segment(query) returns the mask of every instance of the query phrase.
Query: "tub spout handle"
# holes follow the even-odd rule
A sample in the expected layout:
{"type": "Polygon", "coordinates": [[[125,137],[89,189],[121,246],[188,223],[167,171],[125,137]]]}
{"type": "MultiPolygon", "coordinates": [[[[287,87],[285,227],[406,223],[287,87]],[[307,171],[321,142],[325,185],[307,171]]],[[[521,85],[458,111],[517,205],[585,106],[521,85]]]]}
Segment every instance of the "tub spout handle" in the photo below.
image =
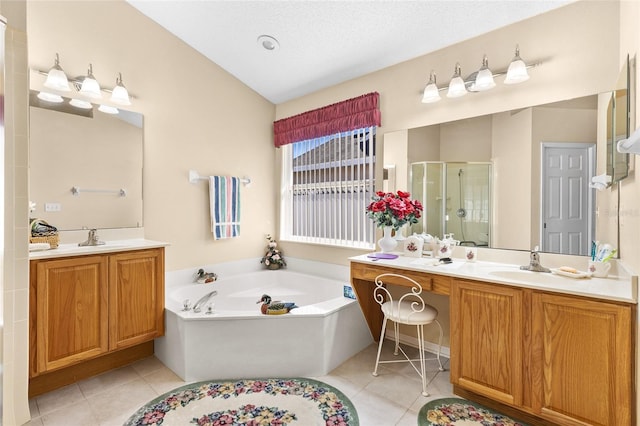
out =
{"type": "Polygon", "coordinates": [[[182,311],[189,311],[191,308],[191,303],[189,299],[185,299],[183,302],[183,307],[182,311]]]}
{"type": "Polygon", "coordinates": [[[217,291],[215,290],[208,293],[198,300],[193,306],[193,311],[194,313],[198,313],[200,312],[203,305],[206,305],[213,296],[217,295],[217,291]]]}

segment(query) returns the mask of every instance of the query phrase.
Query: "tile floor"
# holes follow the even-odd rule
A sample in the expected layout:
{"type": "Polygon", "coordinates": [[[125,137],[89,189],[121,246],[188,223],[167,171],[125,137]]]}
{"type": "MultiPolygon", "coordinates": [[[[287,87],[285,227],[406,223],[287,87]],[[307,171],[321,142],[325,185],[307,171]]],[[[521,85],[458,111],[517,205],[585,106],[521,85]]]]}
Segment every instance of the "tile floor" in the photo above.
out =
{"type": "MultiPolygon", "coordinates": [[[[120,426],[142,405],[160,395],[186,383],[153,356],[132,364],[79,382],[29,400],[32,419],[27,425],[36,426],[82,426],[87,425],[120,426]]],[[[433,399],[453,396],[452,387],[449,382],[448,359],[442,358],[445,371],[440,373],[436,360],[427,361],[429,397],[422,397],[420,378],[409,364],[403,363],[380,365],[377,378],[371,375],[378,346],[372,344],[336,368],[327,375],[313,378],[329,384],[341,390],[353,403],[358,413],[361,426],[416,426],[418,412],[425,403],[433,399]]],[[[385,344],[383,355],[390,357],[393,344],[385,344]]]]}

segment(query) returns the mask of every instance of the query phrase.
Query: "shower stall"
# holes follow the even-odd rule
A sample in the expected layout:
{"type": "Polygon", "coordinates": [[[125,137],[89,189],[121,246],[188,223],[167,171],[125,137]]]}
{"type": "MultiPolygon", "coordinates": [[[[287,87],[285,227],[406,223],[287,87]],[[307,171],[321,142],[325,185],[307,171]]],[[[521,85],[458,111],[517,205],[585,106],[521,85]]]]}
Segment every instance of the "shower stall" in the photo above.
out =
{"type": "Polygon", "coordinates": [[[423,215],[419,222],[411,226],[411,233],[425,233],[442,238],[446,234],[453,234],[454,239],[460,241],[460,245],[473,246],[491,246],[491,163],[483,162],[427,162],[411,163],[410,175],[412,196],[421,201],[424,207],[423,215]]]}

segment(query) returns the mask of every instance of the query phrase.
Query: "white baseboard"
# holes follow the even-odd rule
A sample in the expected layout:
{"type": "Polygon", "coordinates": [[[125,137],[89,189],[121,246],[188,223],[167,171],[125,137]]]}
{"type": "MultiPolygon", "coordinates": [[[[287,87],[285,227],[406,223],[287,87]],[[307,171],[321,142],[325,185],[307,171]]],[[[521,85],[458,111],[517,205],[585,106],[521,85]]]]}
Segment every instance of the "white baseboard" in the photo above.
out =
{"type": "MultiPolygon", "coordinates": [[[[417,348],[418,348],[418,341],[416,337],[410,336],[405,335],[401,333],[399,339],[400,343],[417,348]]],[[[425,340],[424,345],[426,351],[436,354],[438,349],[437,343],[426,341],[425,340]]],[[[441,349],[440,354],[445,357],[450,358],[450,348],[442,345],[441,349]]],[[[393,342],[394,339],[393,330],[386,330],[385,337],[393,342]]]]}

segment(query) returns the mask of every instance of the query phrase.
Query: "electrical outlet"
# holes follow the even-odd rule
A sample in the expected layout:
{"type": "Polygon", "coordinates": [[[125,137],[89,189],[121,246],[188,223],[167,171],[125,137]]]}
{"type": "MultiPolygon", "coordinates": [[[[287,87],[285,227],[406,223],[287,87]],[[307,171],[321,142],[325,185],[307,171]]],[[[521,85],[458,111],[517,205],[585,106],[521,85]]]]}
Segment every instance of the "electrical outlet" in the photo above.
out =
{"type": "Polygon", "coordinates": [[[45,203],[44,209],[45,207],[45,212],[57,212],[61,211],[61,204],[59,203],[45,203]]]}

